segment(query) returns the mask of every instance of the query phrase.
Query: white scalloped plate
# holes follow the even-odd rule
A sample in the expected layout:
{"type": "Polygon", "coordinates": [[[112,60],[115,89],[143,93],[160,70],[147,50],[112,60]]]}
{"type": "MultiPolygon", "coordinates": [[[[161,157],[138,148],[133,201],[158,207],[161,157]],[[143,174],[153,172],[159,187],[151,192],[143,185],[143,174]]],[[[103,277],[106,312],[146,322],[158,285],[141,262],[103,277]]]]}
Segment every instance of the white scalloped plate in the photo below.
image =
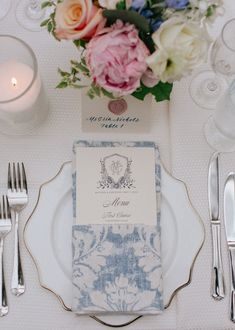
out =
{"type": "MultiPolygon", "coordinates": [[[[34,210],[31,215],[26,224],[24,232],[24,237],[27,248],[31,255],[37,267],[41,286],[53,292],[59,299],[65,309],[70,310],[72,299],[72,287],[71,278],[72,268],[71,229],[73,220],[72,213],[72,199],[71,162],[64,163],[55,177],[41,186],[37,203],[34,210]]],[[[201,220],[191,204],[184,183],[170,176],[162,165],[162,204],[161,208],[162,212],[161,220],[162,232],[162,258],[164,289],[164,304],[166,309],[168,307],[177,290],[188,284],[191,279],[191,270],[197,255],[204,241],[204,228],[201,220]]],[[[112,321],[117,318],[118,323],[127,321],[128,315],[121,316],[101,316],[105,322],[112,321]]]]}

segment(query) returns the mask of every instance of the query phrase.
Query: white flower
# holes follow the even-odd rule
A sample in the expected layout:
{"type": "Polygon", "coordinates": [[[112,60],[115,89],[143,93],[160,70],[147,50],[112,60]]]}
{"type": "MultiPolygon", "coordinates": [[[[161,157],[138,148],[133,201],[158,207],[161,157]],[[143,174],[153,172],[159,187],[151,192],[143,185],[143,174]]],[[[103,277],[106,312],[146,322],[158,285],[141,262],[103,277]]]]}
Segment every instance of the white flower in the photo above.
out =
{"type": "Polygon", "coordinates": [[[152,70],[156,76],[160,78],[164,82],[172,82],[179,79],[183,76],[190,73],[196,66],[202,63],[206,60],[210,40],[205,28],[192,22],[184,21],[178,18],[171,18],[161,25],[161,27],[151,36],[156,46],[156,51],[146,59],[148,65],[152,70]]]}
{"type": "Polygon", "coordinates": [[[167,50],[169,51],[159,50],[155,51],[152,55],[148,57],[146,61],[148,65],[152,70],[156,76],[161,78],[159,79],[163,82],[172,82],[178,80],[182,77],[182,72],[184,71],[185,65],[184,61],[181,59],[180,55],[179,55],[171,49],[167,50]]]}
{"type": "Polygon", "coordinates": [[[120,3],[120,0],[98,0],[100,6],[107,9],[116,9],[116,6],[119,1],[120,3]]]}

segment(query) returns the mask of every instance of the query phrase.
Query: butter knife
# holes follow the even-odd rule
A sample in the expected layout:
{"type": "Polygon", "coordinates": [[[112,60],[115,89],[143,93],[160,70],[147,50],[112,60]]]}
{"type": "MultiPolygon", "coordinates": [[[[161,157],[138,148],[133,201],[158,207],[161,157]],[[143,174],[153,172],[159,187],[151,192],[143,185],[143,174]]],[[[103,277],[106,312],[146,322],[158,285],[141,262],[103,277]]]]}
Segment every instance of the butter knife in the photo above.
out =
{"type": "Polygon", "coordinates": [[[224,193],[224,218],[226,235],[229,255],[230,271],[231,290],[230,303],[230,318],[232,322],[235,322],[235,173],[231,173],[228,177],[225,184],[224,193]]]}
{"type": "Polygon", "coordinates": [[[219,153],[213,154],[209,164],[208,181],[208,193],[209,209],[211,226],[212,240],[212,287],[211,289],[212,293],[212,297],[217,300],[224,298],[224,280],[222,263],[221,250],[221,244],[220,231],[221,233],[220,224],[220,217],[219,194],[219,153]]]}

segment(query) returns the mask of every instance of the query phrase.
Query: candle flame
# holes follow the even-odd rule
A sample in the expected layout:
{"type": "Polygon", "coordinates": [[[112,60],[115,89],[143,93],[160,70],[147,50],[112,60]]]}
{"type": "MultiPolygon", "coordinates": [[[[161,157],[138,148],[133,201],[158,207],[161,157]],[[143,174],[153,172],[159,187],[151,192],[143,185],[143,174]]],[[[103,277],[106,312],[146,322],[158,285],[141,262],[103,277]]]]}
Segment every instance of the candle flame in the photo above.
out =
{"type": "Polygon", "coordinates": [[[17,84],[17,82],[16,78],[13,77],[11,80],[11,82],[14,88],[17,84]]]}

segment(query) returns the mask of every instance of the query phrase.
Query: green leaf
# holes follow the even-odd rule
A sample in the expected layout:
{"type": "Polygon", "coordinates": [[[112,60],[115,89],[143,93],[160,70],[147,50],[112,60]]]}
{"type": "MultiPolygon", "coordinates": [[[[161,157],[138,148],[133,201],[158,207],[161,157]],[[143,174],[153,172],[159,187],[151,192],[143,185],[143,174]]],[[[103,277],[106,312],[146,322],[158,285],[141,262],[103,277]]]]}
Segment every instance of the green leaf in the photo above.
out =
{"type": "Polygon", "coordinates": [[[62,81],[55,87],[61,89],[68,87],[68,82],[62,81]]]}
{"type": "Polygon", "coordinates": [[[82,64],[77,62],[76,64],[75,64],[71,62],[72,66],[72,68],[75,68],[77,70],[78,69],[83,72],[85,73],[89,73],[89,69],[85,66],[82,64]]]}
{"type": "Polygon", "coordinates": [[[157,85],[151,88],[147,87],[146,86],[142,84],[139,89],[138,89],[133,93],[131,94],[135,97],[140,100],[144,100],[145,96],[150,93],[154,96],[156,101],[159,102],[166,100],[170,100],[170,95],[172,90],[173,84],[168,83],[164,83],[160,81],[157,85]]]}
{"type": "Polygon", "coordinates": [[[50,15],[50,17],[54,23],[55,21],[55,12],[52,12],[50,15]]]}
{"type": "Polygon", "coordinates": [[[47,29],[50,34],[54,29],[54,24],[50,21],[47,25],[47,29]]]}
{"type": "Polygon", "coordinates": [[[81,58],[81,63],[85,66],[86,66],[86,62],[84,57],[81,58]]]}
{"type": "Polygon", "coordinates": [[[75,46],[79,48],[80,47],[85,48],[85,47],[87,43],[87,41],[79,39],[80,40],[74,40],[73,42],[75,46]]]}
{"type": "Polygon", "coordinates": [[[151,93],[150,90],[151,89],[143,85],[142,84],[140,88],[139,88],[134,92],[132,94],[134,97],[140,100],[144,100],[145,96],[150,93],[151,93]]]}
{"type": "Polygon", "coordinates": [[[41,22],[40,26],[43,27],[47,25],[50,21],[50,17],[49,19],[47,19],[41,22]]]}
{"type": "Polygon", "coordinates": [[[41,4],[41,9],[43,9],[47,7],[53,6],[55,4],[51,1],[46,1],[41,4]]]}
{"type": "Polygon", "coordinates": [[[68,72],[62,71],[59,67],[58,70],[59,74],[63,77],[69,77],[70,75],[70,73],[68,72]]]}
{"type": "Polygon", "coordinates": [[[87,93],[87,95],[88,95],[90,99],[94,99],[95,96],[93,92],[93,89],[89,89],[87,93]]]}
{"type": "Polygon", "coordinates": [[[118,10],[126,10],[126,4],[125,0],[121,0],[121,1],[117,3],[116,8],[118,10]]]}
{"type": "Polygon", "coordinates": [[[164,83],[160,81],[158,84],[151,89],[151,93],[155,96],[155,100],[158,102],[160,102],[166,100],[170,100],[171,90],[172,92],[173,84],[171,83],[164,83]]]}
{"type": "Polygon", "coordinates": [[[69,86],[70,86],[77,89],[81,89],[87,87],[86,85],[80,85],[71,83],[69,86]]]}
{"type": "Polygon", "coordinates": [[[100,96],[101,94],[100,87],[96,86],[93,82],[91,85],[91,88],[95,95],[100,96]]]}
{"type": "Polygon", "coordinates": [[[140,30],[146,33],[150,32],[149,31],[149,24],[145,17],[134,11],[122,10],[103,10],[102,14],[106,19],[107,17],[108,24],[111,25],[115,23],[118,19],[126,23],[127,22],[133,24],[140,30]]]}
{"type": "Polygon", "coordinates": [[[70,61],[71,65],[76,66],[77,66],[78,62],[73,60],[70,61]]]}
{"type": "Polygon", "coordinates": [[[212,5],[207,8],[206,17],[209,17],[213,15],[216,9],[216,5],[212,5]]]}
{"type": "Polygon", "coordinates": [[[112,93],[111,93],[107,91],[103,88],[101,88],[101,91],[103,94],[105,96],[112,99],[116,99],[115,98],[112,93]]]}

